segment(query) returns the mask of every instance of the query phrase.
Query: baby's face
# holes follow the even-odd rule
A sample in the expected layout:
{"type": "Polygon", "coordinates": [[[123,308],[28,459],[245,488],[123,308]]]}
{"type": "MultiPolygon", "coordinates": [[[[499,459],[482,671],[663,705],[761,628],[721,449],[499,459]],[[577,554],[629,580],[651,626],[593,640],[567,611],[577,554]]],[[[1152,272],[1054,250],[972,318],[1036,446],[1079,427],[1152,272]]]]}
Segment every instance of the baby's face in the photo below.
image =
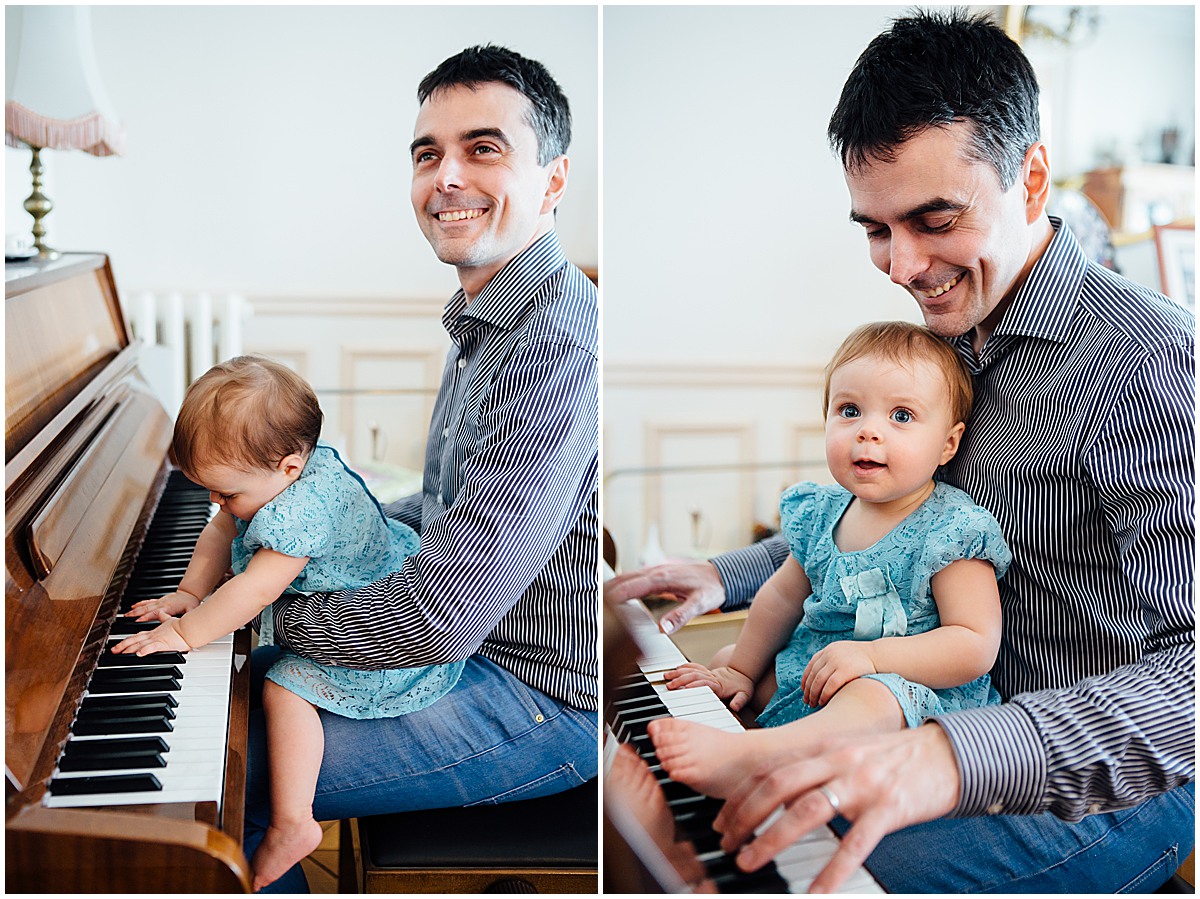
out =
{"type": "Polygon", "coordinates": [[[902,502],[928,488],[936,468],[954,456],[964,426],[952,420],[945,377],[936,365],[922,360],[907,366],[872,357],[861,357],[839,367],[830,378],[830,398],[826,421],[826,453],[830,470],[837,482],[864,501],[876,503],[902,502]]]}
{"type": "Polygon", "coordinates": [[[276,497],[288,486],[296,480],[283,465],[276,469],[256,469],[249,471],[222,465],[209,465],[189,473],[189,477],[209,491],[211,500],[223,510],[244,521],[250,521],[261,508],[276,497]]]}

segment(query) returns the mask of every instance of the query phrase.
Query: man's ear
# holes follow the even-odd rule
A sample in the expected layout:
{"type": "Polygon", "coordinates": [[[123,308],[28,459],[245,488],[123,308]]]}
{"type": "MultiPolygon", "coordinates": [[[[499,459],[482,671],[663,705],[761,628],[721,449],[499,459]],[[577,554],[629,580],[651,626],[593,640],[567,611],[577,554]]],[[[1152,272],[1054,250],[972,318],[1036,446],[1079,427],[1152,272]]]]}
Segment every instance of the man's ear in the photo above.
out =
{"type": "Polygon", "coordinates": [[[958,450],[962,436],[965,430],[965,424],[962,422],[958,422],[951,428],[946,440],[939,465],[943,465],[950,461],[956,454],[958,450]]]}
{"type": "Polygon", "coordinates": [[[306,461],[305,457],[297,453],[293,453],[283,458],[280,462],[277,468],[286,478],[292,481],[298,479],[304,468],[306,461]]]}
{"type": "Polygon", "coordinates": [[[549,163],[547,167],[548,175],[548,182],[541,209],[541,214],[546,214],[554,210],[560,201],[567,185],[569,164],[569,158],[565,155],[561,155],[549,163]]]}
{"type": "Polygon", "coordinates": [[[1030,147],[1025,156],[1022,169],[1022,178],[1024,186],[1027,223],[1031,225],[1041,217],[1048,201],[1051,184],[1047,149],[1040,140],[1030,147]]]}

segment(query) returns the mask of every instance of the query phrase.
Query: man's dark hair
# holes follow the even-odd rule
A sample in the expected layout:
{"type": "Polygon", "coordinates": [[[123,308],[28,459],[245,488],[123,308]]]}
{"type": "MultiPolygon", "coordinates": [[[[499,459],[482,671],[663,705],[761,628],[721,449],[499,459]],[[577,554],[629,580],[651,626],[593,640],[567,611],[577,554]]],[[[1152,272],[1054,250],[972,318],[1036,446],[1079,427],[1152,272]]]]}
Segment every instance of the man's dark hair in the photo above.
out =
{"type": "Polygon", "coordinates": [[[462,85],[474,89],[477,85],[494,82],[505,84],[518,91],[529,100],[530,108],[527,120],[538,139],[539,165],[544,166],[567,151],[571,136],[571,116],[567,99],[558,84],[542,64],[505,48],[489,44],[471,47],[444,61],[421,81],[417,94],[419,103],[423,103],[433,94],[440,90],[462,85]]]}
{"type": "Polygon", "coordinates": [[[1026,151],[1040,139],[1038,104],[1039,89],[1033,69],[1020,47],[983,14],[971,15],[962,10],[916,11],[912,16],[894,20],[891,29],[876,37],[860,56],[846,82],[828,127],[829,142],[849,172],[875,161],[893,161],[898,145],[929,128],[967,121],[971,128],[970,152],[979,161],[988,163],[997,171],[1002,189],[1009,190],[1020,174],[1026,151]]]}

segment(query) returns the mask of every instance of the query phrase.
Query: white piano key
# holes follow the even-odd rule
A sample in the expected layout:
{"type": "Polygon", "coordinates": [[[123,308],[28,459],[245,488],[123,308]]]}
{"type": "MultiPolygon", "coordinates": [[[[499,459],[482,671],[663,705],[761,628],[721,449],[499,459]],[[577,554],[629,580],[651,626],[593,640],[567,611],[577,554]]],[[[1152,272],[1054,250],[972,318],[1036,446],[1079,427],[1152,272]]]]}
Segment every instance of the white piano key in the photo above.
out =
{"type": "MultiPolygon", "coordinates": [[[[161,738],[171,747],[164,756],[166,768],[146,769],[164,785],[162,790],[142,792],[94,794],[78,796],[54,796],[47,791],[43,805],[55,808],[81,808],[111,805],[137,805],[173,802],[215,801],[219,805],[222,800],[232,673],[232,634],[187,653],[187,661],[179,666],[182,673],[179,691],[169,691],[179,704],[174,709],[173,730],[165,732],[72,736],[70,741],[82,741],[151,736],[161,738]]],[[[107,775],[117,772],[56,772],[55,778],[107,775]]],[[[98,694],[106,697],[144,695],[136,693],[98,694]]]]}

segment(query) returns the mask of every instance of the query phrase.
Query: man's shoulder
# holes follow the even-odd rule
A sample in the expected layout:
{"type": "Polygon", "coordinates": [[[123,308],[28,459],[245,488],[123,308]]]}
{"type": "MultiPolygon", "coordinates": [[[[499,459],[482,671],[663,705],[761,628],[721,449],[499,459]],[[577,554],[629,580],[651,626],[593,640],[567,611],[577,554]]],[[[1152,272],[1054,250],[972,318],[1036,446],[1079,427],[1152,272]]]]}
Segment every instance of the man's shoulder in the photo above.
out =
{"type": "Polygon", "coordinates": [[[1193,348],[1195,340],[1195,317],[1180,305],[1156,291],[1132,281],[1093,262],[1088,267],[1080,297],[1081,308],[1104,327],[1111,330],[1115,339],[1125,341],[1133,352],[1152,353],[1171,346],[1193,348]]]}
{"type": "Polygon", "coordinates": [[[596,355],[598,351],[597,287],[586,274],[572,263],[567,262],[548,277],[538,288],[531,314],[522,328],[526,340],[533,342],[569,344],[596,355]]]}

